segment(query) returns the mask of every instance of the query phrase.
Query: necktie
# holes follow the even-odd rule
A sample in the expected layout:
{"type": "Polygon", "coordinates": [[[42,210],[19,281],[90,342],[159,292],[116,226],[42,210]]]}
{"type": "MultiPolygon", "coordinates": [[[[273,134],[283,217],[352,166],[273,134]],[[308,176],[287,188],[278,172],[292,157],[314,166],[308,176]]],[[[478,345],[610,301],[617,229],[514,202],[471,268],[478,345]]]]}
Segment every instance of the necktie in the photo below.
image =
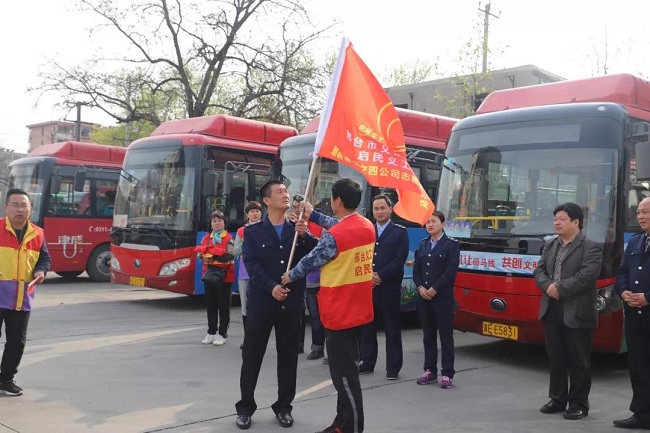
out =
{"type": "Polygon", "coordinates": [[[643,251],[647,252],[650,246],[650,236],[646,235],[645,236],[645,250],[643,251]]]}

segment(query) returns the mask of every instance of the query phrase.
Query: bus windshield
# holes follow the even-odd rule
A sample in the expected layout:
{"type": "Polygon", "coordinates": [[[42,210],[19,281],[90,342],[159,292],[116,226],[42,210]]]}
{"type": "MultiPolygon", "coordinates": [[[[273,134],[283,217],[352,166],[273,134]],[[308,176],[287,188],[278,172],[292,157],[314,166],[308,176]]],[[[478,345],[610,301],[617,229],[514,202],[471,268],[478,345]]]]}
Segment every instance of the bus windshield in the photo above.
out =
{"type": "MultiPolygon", "coordinates": [[[[314,140],[304,140],[305,137],[298,137],[285,141],[280,149],[281,172],[278,177],[285,183],[292,197],[296,194],[301,195],[305,194],[310,167],[312,163],[312,153],[314,149],[314,140]]],[[[312,183],[311,193],[307,197],[317,211],[332,216],[331,201],[331,188],[336,181],[342,178],[350,178],[363,185],[367,184],[361,174],[355,170],[327,159],[319,158],[317,162],[315,177],[312,183]]],[[[364,188],[361,205],[357,210],[364,216],[368,210],[362,206],[366,201],[365,197],[368,193],[369,188],[364,188]]]]}
{"type": "Polygon", "coordinates": [[[26,191],[29,195],[32,202],[32,210],[30,220],[34,223],[38,223],[41,212],[42,202],[43,202],[44,180],[39,170],[40,166],[36,164],[19,164],[10,166],[9,181],[13,188],[18,188],[26,191]]]}
{"type": "Polygon", "coordinates": [[[553,233],[552,213],[557,204],[575,201],[585,212],[584,228],[586,236],[603,243],[614,228],[615,185],[617,180],[619,151],[623,135],[619,123],[610,119],[573,119],[566,120],[557,119],[477,127],[458,131],[452,135],[443,169],[437,206],[448,215],[446,231],[450,236],[461,238],[541,236],[553,233]]]}
{"type": "Polygon", "coordinates": [[[131,149],[127,154],[124,163],[124,172],[119,182],[118,188],[120,192],[115,205],[114,226],[119,227],[146,225],[151,225],[169,230],[191,230],[191,214],[194,204],[195,167],[185,165],[185,149],[180,145],[176,147],[164,147],[153,149],[131,149]]]}

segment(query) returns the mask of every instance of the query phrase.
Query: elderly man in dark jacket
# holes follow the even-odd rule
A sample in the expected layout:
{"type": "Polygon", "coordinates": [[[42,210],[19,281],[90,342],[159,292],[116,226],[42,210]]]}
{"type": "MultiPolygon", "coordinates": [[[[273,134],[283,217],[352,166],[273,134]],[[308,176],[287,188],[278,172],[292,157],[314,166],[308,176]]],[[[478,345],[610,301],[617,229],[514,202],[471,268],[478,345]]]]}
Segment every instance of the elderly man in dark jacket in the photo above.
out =
{"type": "Polygon", "coordinates": [[[602,249],[600,245],[587,238],[581,233],[584,217],[582,209],[576,203],[566,203],[557,206],[554,211],[554,228],[558,236],[545,244],[542,256],[534,272],[535,281],[539,289],[544,293],[541,300],[539,318],[543,321],[550,369],[549,397],[552,399],[539,410],[543,413],[552,413],[564,411],[564,418],[573,420],[582,419],[588,415],[589,407],[588,398],[591,386],[591,376],[590,363],[593,333],[598,323],[596,304],[597,287],[596,282],[600,272],[602,259],[602,249]]]}

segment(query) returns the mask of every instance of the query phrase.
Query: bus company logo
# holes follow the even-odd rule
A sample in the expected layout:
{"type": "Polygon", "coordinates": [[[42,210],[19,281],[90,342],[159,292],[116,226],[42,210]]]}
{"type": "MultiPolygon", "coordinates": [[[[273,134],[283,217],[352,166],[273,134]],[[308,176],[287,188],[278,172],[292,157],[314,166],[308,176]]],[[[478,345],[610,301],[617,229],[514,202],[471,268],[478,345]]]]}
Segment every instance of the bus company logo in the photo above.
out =
{"type": "Polygon", "coordinates": [[[86,245],[92,245],[92,242],[84,242],[83,235],[58,235],[58,242],[54,243],[49,243],[49,245],[55,246],[53,245],[62,246],[61,250],[63,255],[66,259],[70,259],[75,257],[79,253],[84,253],[83,246],[86,245]]]}
{"type": "Polygon", "coordinates": [[[133,263],[135,268],[139,268],[141,265],[141,261],[139,259],[135,259],[133,263]]]}
{"type": "Polygon", "coordinates": [[[489,301],[490,308],[497,312],[504,312],[507,306],[506,302],[502,299],[497,297],[493,298],[489,301]]]}

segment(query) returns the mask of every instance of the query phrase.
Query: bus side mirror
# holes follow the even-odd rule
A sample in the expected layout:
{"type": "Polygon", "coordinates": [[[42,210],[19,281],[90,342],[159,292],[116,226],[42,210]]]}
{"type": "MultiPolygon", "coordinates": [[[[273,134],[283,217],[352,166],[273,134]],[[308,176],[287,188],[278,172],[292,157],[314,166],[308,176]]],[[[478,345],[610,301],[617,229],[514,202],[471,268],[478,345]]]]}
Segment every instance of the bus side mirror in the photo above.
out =
{"type": "Polygon", "coordinates": [[[647,142],[638,142],[635,144],[636,160],[636,181],[643,181],[650,180],[650,142],[646,141],[647,142]]]}
{"type": "Polygon", "coordinates": [[[218,183],[219,179],[218,172],[211,170],[206,170],[203,172],[202,185],[202,196],[216,196],[218,192],[218,183]]]}
{"type": "Polygon", "coordinates": [[[50,193],[53,194],[58,194],[61,190],[61,177],[59,176],[53,176],[51,180],[50,193]]]}
{"type": "Polygon", "coordinates": [[[75,174],[74,183],[74,190],[78,192],[83,192],[86,180],[86,170],[82,169],[78,169],[75,174]]]}

